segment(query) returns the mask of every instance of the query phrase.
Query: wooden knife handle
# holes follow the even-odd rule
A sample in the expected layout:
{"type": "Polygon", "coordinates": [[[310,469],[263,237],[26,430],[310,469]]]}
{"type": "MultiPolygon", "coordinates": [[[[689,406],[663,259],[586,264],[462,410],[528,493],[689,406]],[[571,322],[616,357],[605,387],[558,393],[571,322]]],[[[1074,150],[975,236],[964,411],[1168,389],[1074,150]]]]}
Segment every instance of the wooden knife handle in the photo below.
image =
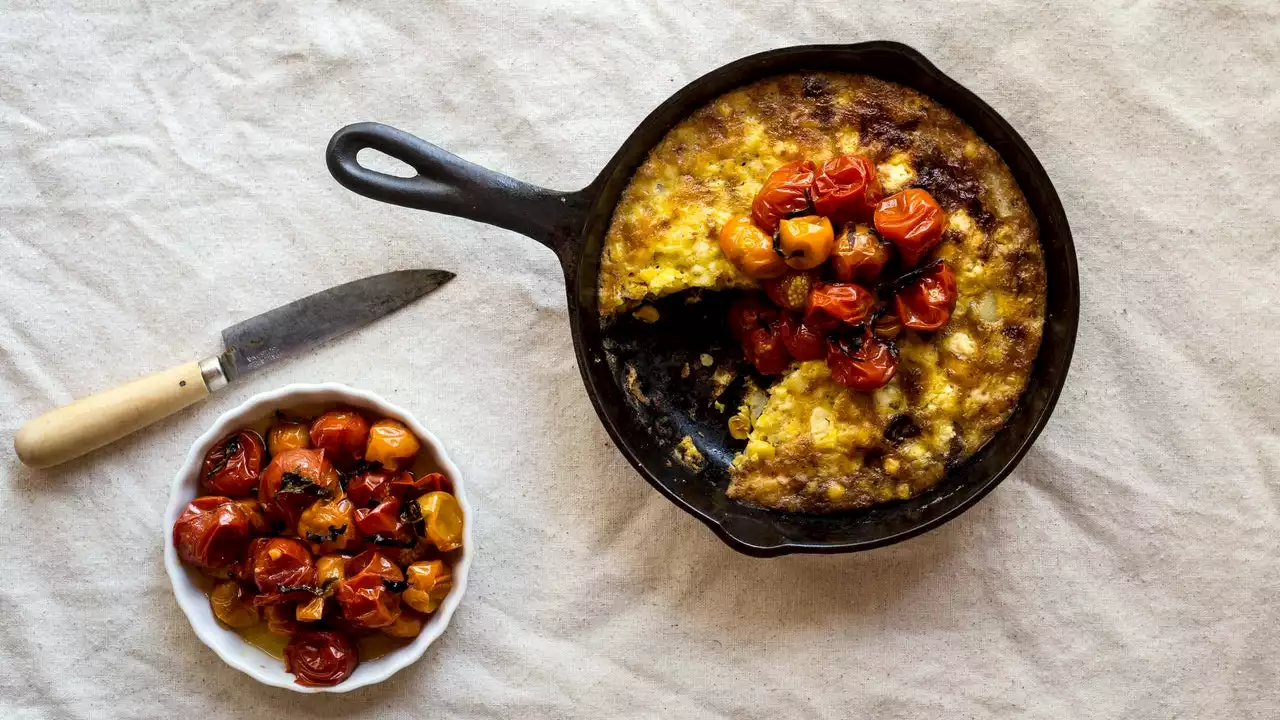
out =
{"type": "Polygon", "coordinates": [[[14,448],[22,463],[37,468],[47,468],[78,457],[119,439],[195,403],[227,383],[216,357],[185,364],[141,378],[129,383],[79,400],[46,413],[26,423],[15,436],[14,448]]]}

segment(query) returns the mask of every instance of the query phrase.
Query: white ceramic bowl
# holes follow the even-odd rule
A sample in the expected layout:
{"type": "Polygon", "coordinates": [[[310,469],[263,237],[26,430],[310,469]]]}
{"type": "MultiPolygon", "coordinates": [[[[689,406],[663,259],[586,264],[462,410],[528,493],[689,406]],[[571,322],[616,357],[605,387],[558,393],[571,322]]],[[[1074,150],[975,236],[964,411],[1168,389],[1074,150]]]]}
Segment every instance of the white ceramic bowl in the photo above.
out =
{"type": "Polygon", "coordinates": [[[457,467],[449,459],[439,441],[408,412],[371,393],[334,383],[318,384],[295,384],[254,396],[241,405],[223,414],[193,445],[172,486],[164,524],[165,564],[177,600],[199,638],[228,664],[265,684],[304,693],[345,692],[386,680],[397,671],[417,661],[446,628],[465,591],[474,548],[472,537],[473,514],[466,498],[463,479],[457,467]],[[464,514],[464,542],[460,561],[452,567],[454,586],[438,611],[430,616],[419,636],[405,646],[376,659],[361,662],[351,676],[342,683],[328,687],[308,687],[296,684],[294,676],[285,671],[283,662],[247,642],[235,632],[217,623],[206,595],[194,582],[198,572],[181,565],[172,540],[172,526],[188,503],[198,495],[198,475],[205,453],[222,437],[272,414],[277,409],[303,405],[344,405],[368,410],[374,415],[393,418],[404,423],[422,441],[422,451],[432,455],[441,472],[450,478],[464,514]]]}

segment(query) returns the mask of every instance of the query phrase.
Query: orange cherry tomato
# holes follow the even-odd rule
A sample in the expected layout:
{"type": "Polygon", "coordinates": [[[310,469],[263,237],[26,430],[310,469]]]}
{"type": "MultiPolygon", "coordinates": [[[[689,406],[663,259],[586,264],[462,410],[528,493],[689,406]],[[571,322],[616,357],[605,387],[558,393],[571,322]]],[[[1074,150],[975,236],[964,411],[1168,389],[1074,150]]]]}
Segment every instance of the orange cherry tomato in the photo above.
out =
{"type": "Polygon", "coordinates": [[[865,332],[861,335],[844,335],[828,339],[827,363],[834,381],[858,391],[870,391],[882,387],[892,380],[896,373],[898,362],[896,350],[890,345],[878,339],[869,332],[865,332]]]}
{"type": "Polygon", "coordinates": [[[864,288],[858,285],[849,283],[818,283],[810,294],[804,318],[804,324],[818,332],[828,332],[837,328],[842,324],[855,325],[862,322],[867,318],[875,303],[874,296],[864,288]]]}
{"type": "Polygon", "coordinates": [[[817,267],[827,260],[834,245],[834,232],[829,219],[815,215],[783,219],[778,224],[778,247],[788,266],[797,270],[809,270],[817,267]]]}
{"type": "Polygon", "coordinates": [[[752,205],[752,218],[755,224],[766,233],[771,234],[777,229],[779,222],[783,217],[807,210],[810,206],[809,194],[815,178],[815,165],[807,159],[786,164],[772,172],[754,198],[752,205]]]}
{"type": "Polygon", "coordinates": [[[389,590],[383,577],[372,573],[362,573],[338,583],[334,597],[341,609],[343,617],[355,628],[375,629],[387,626],[394,622],[400,611],[400,599],[398,595],[389,590]]]}
{"type": "Polygon", "coordinates": [[[205,456],[200,477],[204,485],[213,495],[239,496],[251,493],[256,489],[264,458],[265,444],[260,435],[252,430],[244,430],[232,434],[219,441],[205,456]]]}
{"type": "Polygon", "coordinates": [[[864,225],[846,227],[836,240],[831,256],[831,264],[835,278],[842,282],[856,282],[870,285],[876,281],[890,257],[888,247],[864,225]]]}
{"type": "MultiPolygon", "coordinates": [[[[285,593],[297,592],[294,588],[315,585],[316,571],[314,559],[307,546],[295,538],[256,538],[251,549],[253,579],[260,592],[266,595],[280,595],[276,600],[282,601],[285,593]]],[[[259,596],[258,604],[277,604],[259,596]]]]}
{"type": "Polygon", "coordinates": [[[269,516],[277,516],[291,529],[295,528],[299,517],[303,511],[318,499],[334,499],[343,496],[338,473],[329,461],[324,450],[306,449],[287,450],[275,457],[263,472],[260,478],[258,498],[269,516]]]}
{"type": "Polygon", "coordinates": [[[826,351],[826,343],[823,335],[789,315],[783,314],[776,323],[778,335],[787,351],[795,360],[802,361],[816,360],[825,357],[826,351]]]}
{"type": "Polygon", "coordinates": [[[946,262],[939,262],[937,266],[931,269],[895,295],[895,305],[903,326],[917,330],[930,331],[939,329],[948,323],[955,306],[957,295],[957,287],[954,275],[946,262]]]}
{"type": "Polygon", "coordinates": [[[392,419],[382,419],[370,427],[364,457],[367,461],[380,463],[384,468],[391,470],[399,470],[407,468],[420,450],[420,441],[404,424],[392,419]]]}
{"type": "Polygon", "coordinates": [[[281,421],[274,424],[270,429],[267,436],[267,445],[269,453],[273,457],[288,450],[297,449],[307,449],[311,447],[310,431],[308,426],[301,422],[293,422],[281,421]]]}
{"type": "Polygon", "coordinates": [[[723,253],[737,268],[750,277],[758,279],[766,279],[780,276],[787,271],[787,265],[783,258],[775,251],[773,239],[745,217],[736,217],[729,220],[723,227],[719,235],[719,242],[723,253]]]}
{"type": "Polygon", "coordinates": [[[875,165],[866,157],[854,155],[841,155],[825,161],[814,179],[812,194],[815,213],[828,217],[834,222],[843,223],[869,219],[874,211],[876,205],[883,196],[875,165]]]}
{"type": "Polygon", "coordinates": [[[776,279],[763,281],[761,285],[770,299],[781,308],[793,311],[800,311],[804,309],[815,281],[813,272],[796,272],[792,271],[776,279]]]}
{"type": "Polygon", "coordinates": [[[781,373],[791,363],[791,357],[778,332],[777,320],[783,315],[778,309],[762,301],[758,296],[751,295],[738,299],[729,309],[730,330],[742,345],[746,359],[762,374],[768,375],[781,373]]]}
{"type": "Polygon", "coordinates": [[[393,582],[403,581],[405,578],[402,570],[380,549],[371,548],[345,561],[344,571],[345,577],[353,577],[362,573],[370,573],[393,582]]]}
{"type": "Polygon", "coordinates": [[[203,569],[213,570],[226,568],[242,558],[249,541],[250,531],[249,518],[242,508],[224,496],[202,496],[190,502],[173,526],[173,542],[178,555],[183,562],[203,569]]]}
{"type": "Polygon", "coordinates": [[[297,684],[305,686],[331,686],[342,682],[353,673],[359,662],[358,647],[345,634],[335,631],[306,631],[297,633],[284,649],[285,670],[295,675],[297,684]]]}
{"type": "Polygon", "coordinates": [[[301,513],[297,525],[297,535],[312,545],[312,549],[318,553],[330,552],[340,550],[352,551],[360,542],[354,519],[352,503],[346,498],[338,500],[321,500],[315,502],[301,513]]]}
{"type": "Polygon", "coordinates": [[[932,196],[925,190],[911,188],[886,198],[878,206],[874,215],[874,225],[880,235],[894,243],[908,268],[915,265],[940,241],[946,222],[945,213],[932,196]]]}
{"type": "Polygon", "coordinates": [[[369,435],[369,424],[363,416],[352,410],[337,409],[324,413],[313,422],[310,429],[311,442],[315,448],[326,450],[330,461],[343,468],[349,468],[364,457],[369,435]]]}

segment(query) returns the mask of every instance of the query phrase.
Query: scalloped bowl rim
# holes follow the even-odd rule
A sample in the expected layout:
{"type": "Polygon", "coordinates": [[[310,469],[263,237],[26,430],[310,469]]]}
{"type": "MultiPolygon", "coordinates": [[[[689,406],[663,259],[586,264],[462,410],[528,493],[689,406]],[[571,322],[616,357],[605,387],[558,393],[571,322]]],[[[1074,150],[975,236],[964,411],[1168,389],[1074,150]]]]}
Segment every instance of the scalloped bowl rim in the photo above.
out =
{"type": "Polygon", "coordinates": [[[474,549],[472,536],[473,512],[467,500],[462,476],[438,439],[409,412],[375,394],[337,383],[315,384],[291,384],[278,389],[254,395],[236,407],[223,413],[204,434],[196,440],[172,483],[164,522],[165,566],[176,598],[197,636],[227,664],[267,685],[303,693],[346,692],[384,681],[398,671],[417,661],[446,628],[465,592],[474,549]],[[223,626],[214,618],[206,594],[191,580],[196,571],[183,567],[176,554],[170,528],[198,490],[197,472],[207,451],[222,436],[257,421],[278,408],[311,403],[345,404],[369,410],[405,423],[421,439],[424,448],[435,455],[441,470],[453,481],[454,491],[464,513],[464,533],[461,559],[453,566],[454,586],[436,613],[432,614],[414,641],[381,657],[361,663],[347,680],[332,687],[308,687],[296,684],[293,675],[285,672],[283,662],[244,640],[238,633],[223,626]]]}

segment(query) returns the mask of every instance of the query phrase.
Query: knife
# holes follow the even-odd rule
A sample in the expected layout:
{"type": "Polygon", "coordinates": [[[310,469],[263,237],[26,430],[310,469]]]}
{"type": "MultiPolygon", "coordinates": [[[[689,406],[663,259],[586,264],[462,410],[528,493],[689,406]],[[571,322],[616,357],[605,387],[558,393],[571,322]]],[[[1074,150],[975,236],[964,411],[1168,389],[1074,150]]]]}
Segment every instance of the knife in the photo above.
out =
{"type": "Polygon", "coordinates": [[[223,353],[165,370],[58,408],[26,423],[15,436],[13,447],[22,462],[37,469],[53,466],[95,450],[189,406],[242,377],[280,359],[357,329],[430,293],[455,277],[448,271],[419,269],[388,272],[340,285],[274,309],[222,330],[223,353]]]}

